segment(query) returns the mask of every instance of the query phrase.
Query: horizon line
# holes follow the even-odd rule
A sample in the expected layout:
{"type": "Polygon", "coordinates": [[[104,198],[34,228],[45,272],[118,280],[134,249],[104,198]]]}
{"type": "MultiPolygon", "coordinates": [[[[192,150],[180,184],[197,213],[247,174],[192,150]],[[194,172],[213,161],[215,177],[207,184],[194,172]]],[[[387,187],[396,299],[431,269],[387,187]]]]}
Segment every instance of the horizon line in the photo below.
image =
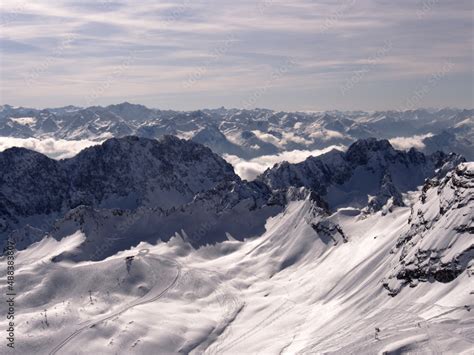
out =
{"type": "Polygon", "coordinates": [[[230,111],[232,110],[245,111],[266,110],[266,111],[290,113],[325,113],[329,112],[352,113],[356,112],[371,113],[371,114],[379,112],[403,112],[426,111],[434,111],[438,112],[444,110],[456,110],[465,111],[474,110],[474,106],[470,108],[466,107],[444,106],[440,107],[420,107],[409,109],[385,109],[381,110],[359,109],[342,110],[337,108],[325,110],[320,110],[316,109],[312,110],[279,110],[265,107],[242,108],[221,106],[219,107],[206,107],[188,110],[169,108],[165,108],[151,107],[144,104],[126,101],[104,105],[78,106],[72,104],[61,106],[37,107],[33,106],[13,105],[6,103],[0,105],[2,108],[6,106],[16,109],[52,110],[59,109],[63,109],[68,107],[72,107],[80,110],[84,110],[94,108],[107,108],[111,106],[117,106],[127,104],[134,106],[142,106],[150,110],[185,112],[194,112],[206,110],[217,110],[222,109],[230,111]]]}

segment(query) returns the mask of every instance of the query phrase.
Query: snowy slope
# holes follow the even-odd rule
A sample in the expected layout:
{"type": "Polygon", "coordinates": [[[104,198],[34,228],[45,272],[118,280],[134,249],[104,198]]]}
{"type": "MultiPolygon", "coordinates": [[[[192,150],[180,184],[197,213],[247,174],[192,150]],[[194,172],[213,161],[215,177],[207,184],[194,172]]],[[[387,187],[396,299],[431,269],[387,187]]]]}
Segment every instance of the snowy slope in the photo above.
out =
{"type": "MultiPolygon", "coordinates": [[[[384,351],[469,354],[474,344],[474,321],[472,317],[472,285],[468,271],[464,270],[452,282],[422,282],[413,288],[405,288],[392,298],[384,286],[384,281],[399,263],[399,255],[392,252],[401,236],[410,232],[412,225],[408,224],[411,213],[410,207],[397,207],[389,214],[376,213],[360,219],[356,210],[342,209],[330,215],[313,195],[303,190],[292,190],[286,209],[268,220],[262,236],[241,242],[232,240],[194,250],[178,235],[166,243],[152,245],[145,243],[101,261],[74,263],[51,261],[55,256],[76,250],[85,237],[82,233],[74,233],[58,242],[48,238],[18,253],[19,273],[25,275],[18,288],[21,317],[18,327],[18,351],[24,354],[75,353],[98,352],[106,354],[204,353],[208,354],[223,353],[357,353],[376,354],[384,351]],[[319,223],[335,227],[330,234],[318,232],[313,227],[319,223]],[[73,287],[64,287],[66,281],[73,287]]],[[[460,166],[457,171],[462,183],[455,186],[454,192],[464,197],[472,195],[472,164],[460,166]]],[[[447,204],[446,215],[460,215],[459,219],[452,217],[453,230],[463,225],[463,212],[456,204],[447,204]]],[[[424,204],[437,204],[438,195],[428,193],[424,204]]],[[[472,208],[472,200],[466,198],[467,207],[472,208]]],[[[430,247],[440,247],[436,242],[430,247]]]]}

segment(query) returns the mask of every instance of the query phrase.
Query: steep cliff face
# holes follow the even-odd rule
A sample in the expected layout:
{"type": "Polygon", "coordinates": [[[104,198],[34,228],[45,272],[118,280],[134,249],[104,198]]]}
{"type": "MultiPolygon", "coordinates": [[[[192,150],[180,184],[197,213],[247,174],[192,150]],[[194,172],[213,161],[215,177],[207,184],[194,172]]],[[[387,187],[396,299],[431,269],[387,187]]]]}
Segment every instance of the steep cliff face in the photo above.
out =
{"type": "Polygon", "coordinates": [[[418,282],[448,282],[452,281],[465,270],[471,268],[474,255],[474,215],[473,211],[474,191],[474,163],[463,163],[443,178],[430,180],[425,183],[419,200],[413,205],[409,222],[409,230],[399,238],[396,245],[392,251],[399,259],[399,263],[383,284],[394,296],[405,286],[415,287],[418,282]]]}

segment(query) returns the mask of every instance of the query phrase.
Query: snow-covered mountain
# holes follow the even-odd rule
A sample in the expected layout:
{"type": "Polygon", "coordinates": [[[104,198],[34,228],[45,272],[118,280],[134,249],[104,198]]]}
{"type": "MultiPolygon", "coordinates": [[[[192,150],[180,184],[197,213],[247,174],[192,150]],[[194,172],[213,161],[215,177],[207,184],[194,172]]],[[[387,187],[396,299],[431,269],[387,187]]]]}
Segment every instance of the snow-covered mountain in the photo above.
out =
{"type": "Polygon", "coordinates": [[[447,283],[452,281],[464,272],[474,258],[474,248],[473,239],[474,229],[473,196],[474,182],[474,164],[465,162],[442,178],[429,179],[423,186],[419,199],[411,208],[408,231],[399,238],[393,250],[400,262],[388,278],[384,286],[394,295],[398,293],[403,286],[415,287],[418,282],[431,282],[435,281],[447,283]]]}
{"type": "MultiPolygon", "coordinates": [[[[12,148],[0,153],[0,239],[16,242],[16,352],[23,354],[97,353],[110,354],[133,354],[180,353],[189,354],[280,353],[399,353],[410,352],[470,354],[474,343],[474,322],[472,317],[473,217],[474,164],[453,153],[434,152],[428,155],[414,149],[397,151],[386,139],[360,138],[344,152],[334,151],[294,164],[280,162],[253,181],[242,180],[225,160],[200,143],[208,139],[223,147],[246,150],[268,149],[268,137],[255,132],[273,121],[294,126],[301,118],[261,110],[258,115],[274,118],[250,123],[254,128],[221,135],[219,126],[202,127],[192,141],[165,135],[158,140],[132,136],[109,139],[66,160],[53,160],[40,153],[21,148],[12,148]]],[[[234,123],[248,120],[242,113],[222,109],[201,111],[191,115],[181,114],[170,130],[184,132],[183,126],[193,130],[213,116],[235,115],[234,123]]],[[[346,125],[349,119],[336,112],[326,113],[326,133],[346,125]]],[[[115,114],[129,114],[146,123],[154,112],[141,115],[131,108],[115,107],[115,114]]],[[[273,137],[289,140],[288,131],[270,131],[273,137]]],[[[82,110],[72,107],[57,111],[76,114],[82,110]]],[[[0,279],[6,280],[6,269],[0,269],[0,279]]],[[[8,303],[2,302],[0,312],[7,312],[8,303]]]]}
{"type": "Polygon", "coordinates": [[[394,139],[399,142],[417,136],[417,147],[428,152],[442,150],[446,153],[454,152],[463,155],[468,159],[474,159],[473,130],[474,110],[451,109],[368,112],[357,111],[351,112],[280,112],[263,109],[244,110],[220,108],[185,112],[151,109],[144,106],[125,102],[120,104],[104,107],[96,106],[81,108],[71,106],[41,110],[3,105],[0,109],[0,137],[34,138],[41,139],[51,138],[73,140],[92,140],[101,141],[108,138],[136,135],[148,138],[158,138],[164,135],[174,135],[188,139],[195,137],[196,141],[209,147],[218,154],[232,154],[245,159],[274,154],[285,151],[322,149],[332,145],[348,145],[359,139],[371,137],[394,139]],[[449,145],[445,144],[447,139],[449,133],[449,145]]]}
{"type": "Polygon", "coordinates": [[[447,155],[440,152],[427,156],[413,148],[407,152],[395,150],[387,140],[378,140],[371,138],[357,141],[351,145],[345,153],[335,150],[318,157],[309,157],[303,162],[295,164],[285,162],[277,164],[263,173],[258,179],[264,182],[273,189],[279,189],[293,186],[310,188],[326,200],[331,208],[350,207],[366,208],[370,211],[377,211],[383,208],[390,200],[391,205],[404,206],[402,193],[415,190],[428,178],[445,173],[465,159],[455,154],[447,155]]]}
{"type": "MultiPolygon", "coordinates": [[[[366,139],[358,141],[350,146],[347,152],[333,151],[297,164],[281,163],[268,170],[254,182],[243,182],[234,172],[231,165],[202,145],[167,135],[158,141],[145,138],[129,137],[109,139],[100,145],[87,148],[73,158],[57,161],[35,152],[13,147],[0,154],[0,163],[3,173],[0,181],[2,230],[3,239],[17,228],[38,228],[47,233],[56,219],[56,229],[62,230],[60,219],[65,216],[66,221],[82,221],[68,228],[80,229],[100,225],[94,219],[109,219],[112,230],[122,225],[122,217],[130,215],[125,234],[133,230],[134,238],[126,237],[127,247],[142,241],[156,241],[155,228],[162,230],[161,240],[167,240],[184,226],[222,219],[233,218],[233,223],[227,225],[227,231],[212,228],[197,240],[189,240],[193,246],[225,240],[227,233],[240,240],[260,234],[266,219],[286,204],[285,194],[292,188],[304,187],[316,194],[328,211],[343,207],[357,207],[368,213],[405,205],[402,194],[416,189],[428,178],[442,175],[464,160],[461,156],[438,153],[428,156],[413,149],[408,152],[395,150],[387,140],[366,139]],[[253,227],[245,228],[240,226],[239,218],[253,227]],[[263,217],[257,218],[257,210],[263,217]],[[143,231],[138,233],[141,224],[143,231]]],[[[101,244],[104,234],[120,235],[118,231],[110,232],[100,228],[94,232],[101,244]]]]}
{"type": "MultiPolygon", "coordinates": [[[[396,295],[386,287],[391,275],[397,275],[401,255],[396,250],[399,236],[411,231],[410,207],[398,207],[390,214],[375,213],[360,219],[355,210],[343,209],[328,215],[317,198],[303,189],[288,191],[286,207],[267,221],[262,235],[242,242],[229,237],[227,241],[194,250],[185,237],[193,230],[190,225],[165,243],[154,244],[144,243],[93,262],[69,263],[61,261],[64,256],[77,254],[90,236],[88,229],[80,230],[58,240],[47,238],[18,253],[17,262],[23,281],[17,285],[18,306],[21,310],[17,336],[18,352],[43,354],[74,352],[78,345],[84,351],[125,354],[180,353],[200,354],[227,353],[356,353],[411,352],[468,354],[472,349],[474,323],[471,316],[472,293],[469,273],[472,267],[472,259],[452,281],[437,278],[401,289],[396,295]]],[[[454,191],[465,196],[472,195],[472,164],[464,164],[454,173],[463,178],[454,191]]],[[[462,242],[453,245],[449,254],[454,256],[466,247],[472,232],[458,229],[462,242]]],[[[89,258],[104,255],[113,244],[107,243],[88,251],[89,258]]],[[[424,246],[432,253],[441,246],[439,241],[424,234],[424,246]]],[[[428,193],[425,203],[431,205],[437,194],[428,193]]],[[[453,217],[451,231],[464,222],[453,217]]],[[[458,214],[461,210],[452,207],[447,213],[458,214]]]]}
{"type": "MultiPolygon", "coordinates": [[[[73,158],[58,161],[49,158],[39,153],[22,148],[12,148],[0,153],[0,209],[1,231],[4,235],[19,226],[27,224],[35,225],[34,216],[60,215],[77,206],[86,205],[101,208],[119,208],[134,209],[141,206],[151,206],[157,208],[177,207],[191,201],[197,193],[207,190],[225,181],[241,181],[234,172],[232,166],[204,146],[171,136],[163,136],[160,141],[130,136],[129,137],[109,139],[101,145],[87,148],[73,158]]],[[[43,219],[40,224],[45,224],[43,219]]]]}

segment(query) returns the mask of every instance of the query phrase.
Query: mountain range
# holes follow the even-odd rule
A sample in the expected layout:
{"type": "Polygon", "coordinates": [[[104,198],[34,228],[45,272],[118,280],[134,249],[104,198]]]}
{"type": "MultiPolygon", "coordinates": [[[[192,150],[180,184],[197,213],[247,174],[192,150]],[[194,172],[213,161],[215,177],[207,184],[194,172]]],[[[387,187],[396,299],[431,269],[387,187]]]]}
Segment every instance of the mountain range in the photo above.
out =
{"type": "MultiPolygon", "coordinates": [[[[67,159],[54,159],[33,150],[15,147],[0,152],[0,242],[16,244],[17,350],[25,354],[73,353],[80,347],[81,351],[124,354],[183,353],[394,353],[415,352],[469,354],[474,343],[472,301],[474,162],[455,151],[438,150],[437,138],[469,150],[469,138],[473,112],[466,110],[413,111],[402,113],[279,113],[267,110],[244,111],[220,109],[184,113],[152,110],[140,105],[122,104],[107,107],[34,110],[4,106],[2,112],[3,134],[23,138],[93,139],[98,143],[67,159]],[[277,162],[251,181],[241,178],[223,157],[230,153],[247,159],[293,149],[311,149],[336,144],[347,145],[347,150],[333,149],[297,163],[277,162]],[[415,133],[426,137],[422,148],[397,149],[391,138],[415,133]]],[[[1,303],[0,312],[7,312],[7,304],[1,303]]]]}
{"type": "MultiPolygon", "coordinates": [[[[309,150],[321,149],[333,145],[347,146],[359,139],[374,137],[393,140],[398,142],[405,138],[417,137],[417,147],[428,154],[439,150],[461,154],[470,160],[474,158],[474,147],[472,143],[474,139],[473,120],[474,110],[449,108],[438,110],[421,109],[404,111],[383,111],[371,112],[355,111],[343,112],[339,111],[317,112],[281,112],[265,109],[240,110],[236,109],[208,109],[186,112],[167,110],[151,109],[144,106],[125,102],[120,104],[104,107],[96,106],[84,108],[69,106],[60,108],[40,109],[27,108],[4,105],[0,107],[0,136],[22,138],[85,140],[102,141],[108,138],[132,135],[155,139],[165,135],[174,135],[181,138],[192,139],[211,148],[215,153],[234,155],[246,159],[287,151],[304,149],[309,150]]],[[[403,142],[400,148],[411,145],[403,142]]]]}
{"type": "MultiPolygon", "coordinates": [[[[357,208],[364,215],[381,211],[385,214],[394,208],[406,206],[404,194],[416,190],[426,179],[442,177],[466,160],[460,155],[438,152],[427,156],[413,148],[407,152],[394,149],[388,140],[364,139],[353,143],[346,152],[334,150],[317,157],[310,157],[300,163],[292,164],[285,162],[277,164],[252,181],[242,180],[225,160],[203,145],[171,136],[164,136],[158,140],[127,136],[107,140],[100,145],[89,147],[72,158],[57,160],[24,148],[11,148],[0,153],[1,176],[0,181],[2,236],[5,241],[11,233],[20,236],[16,245],[26,247],[31,242],[54,230],[53,235],[65,236],[74,229],[95,228],[91,233],[98,243],[102,243],[106,235],[115,236],[133,231],[134,236],[121,237],[127,245],[115,243],[117,248],[126,248],[145,240],[155,243],[159,240],[167,241],[176,233],[184,232],[194,224],[213,223],[200,238],[185,236],[194,247],[227,240],[228,236],[240,240],[261,234],[267,219],[283,210],[297,190],[296,196],[311,196],[327,215],[341,208],[357,208]],[[25,238],[34,229],[35,239],[25,238]],[[160,228],[159,237],[153,232],[160,228]]],[[[95,247],[94,242],[88,241],[89,248],[95,247]]]]}

